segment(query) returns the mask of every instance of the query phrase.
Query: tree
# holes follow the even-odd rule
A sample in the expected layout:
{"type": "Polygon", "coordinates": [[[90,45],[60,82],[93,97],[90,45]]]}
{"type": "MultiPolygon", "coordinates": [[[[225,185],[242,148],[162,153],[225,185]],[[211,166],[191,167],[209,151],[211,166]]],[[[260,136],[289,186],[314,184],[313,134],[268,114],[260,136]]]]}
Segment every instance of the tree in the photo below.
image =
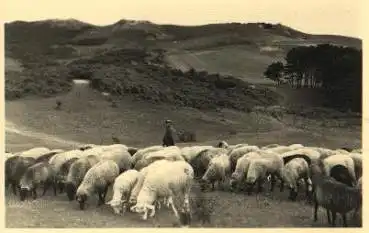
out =
{"type": "Polygon", "coordinates": [[[279,62],[274,62],[270,65],[269,65],[264,73],[264,76],[267,78],[277,82],[278,85],[282,84],[281,83],[282,74],[284,69],[284,66],[282,62],[278,61],[279,62]]]}

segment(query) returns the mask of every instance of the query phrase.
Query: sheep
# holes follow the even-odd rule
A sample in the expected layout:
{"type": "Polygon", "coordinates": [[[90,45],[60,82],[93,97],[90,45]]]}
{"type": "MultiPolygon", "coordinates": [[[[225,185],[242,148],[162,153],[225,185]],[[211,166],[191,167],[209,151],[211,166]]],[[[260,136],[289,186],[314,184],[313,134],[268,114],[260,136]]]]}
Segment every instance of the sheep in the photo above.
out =
{"type": "Polygon", "coordinates": [[[15,156],[8,158],[5,163],[5,186],[8,187],[9,185],[12,186],[12,190],[14,195],[16,195],[16,191],[20,180],[22,176],[28,167],[31,166],[36,163],[35,159],[31,157],[24,157],[16,155],[15,156]]]}
{"type": "Polygon", "coordinates": [[[23,157],[31,157],[36,159],[40,156],[46,153],[50,152],[50,149],[49,149],[45,147],[37,147],[24,151],[20,152],[20,154],[19,155],[23,157]]]}
{"type": "Polygon", "coordinates": [[[330,169],[329,177],[330,176],[336,180],[349,186],[353,187],[354,181],[350,175],[349,171],[346,166],[339,164],[334,166],[330,169]]]}
{"type": "Polygon", "coordinates": [[[292,144],[288,146],[289,148],[293,150],[305,148],[304,147],[302,144],[292,144]]]}
{"type": "Polygon", "coordinates": [[[42,195],[43,197],[50,186],[53,186],[54,190],[54,194],[56,195],[56,186],[54,182],[55,180],[54,178],[55,174],[53,168],[46,162],[39,162],[27,168],[20,181],[20,201],[24,201],[28,192],[32,192],[33,196],[33,200],[37,198],[37,189],[39,185],[43,185],[43,191],[42,195]]]}
{"type": "Polygon", "coordinates": [[[201,178],[205,173],[208,167],[208,165],[211,159],[223,153],[227,153],[229,151],[223,148],[210,148],[212,149],[207,149],[201,152],[189,162],[192,167],[193,167],[195,174],[196,179],[201,178]]]}
{"type": "Polygon", "coordinates": [[[182,157],[188,162],[192,160],[195,157],[201,152],[206,149],[214,148],[211,146],[187,146],[189,147],[185,147],[181,148],[182,157]]]}
{"type": "Polygon", "coordinates": [[[180,149],[176,146],[168,146],[170,147],[166,147],[161,150],[147,153],[144,159],[156,158],[160,158],[170,160],[176,161],[177,160],[184,160],[183,156],[182,158],[182,153],[180,149]]]}
{"type": "Polygon", "coordinates": [[[236,168],[237,160],[244,155],[250,152],[259,150],[259,147],[255,146],[244,146],[242,147],[236,148],[229,152],[229,157],[231,169],[231,172],[234,172],[235,168],[236,168]]]}
{"type": "Polygon", "coordinates": [[[80,209],[83,210],[85,209],[85,204],[87,200],[93,193],[97,193],[99,198],[98,205],[99,206],[103,204],[109,187],[114,181],[119,174],[119,167],[115,161],[111,160],[102,160],[89,169],[86,174],[78,188],[76,192],[76,200],[78,201],[80,209]]]}
{"type": "Polygon", "coordinates": [[[351,185],[355,185],[356,181],[356,179],[354,163],[353,159],[348,155],[346,154],[336,154],[328,157],[323,160],[322,160],[325,167],[325,174],[328,175],[330,174],[330,171],[333,166],[337,165],[341,165],[345,166],[348,170],[351,177],[353,181],[353,184],[351,185]]]}
{"type": "Polygon", "coordinates": [[[313,216],[315,223],[317,220],[317,214],[319,206],[321,206],[327,210],[327,219],[329,224],[335,227],[336,213],[340,213],[343,221],[343,226],[346,227],[347,226],[346,217],[346,213],[352,210],[357,210],[361,207],[362,203],[362,196],[361,189],[357,187],[350,187],[342,183],[337,181],[333,178],[325,174],[325,166],[323,160],[319,159],[313,163],[310,167],[313,184],[315,190],[313,199],[314,203],[314,211],[313,216]],[[332,213],[332,222],[331,218],[330,213],[332,213]]]}
{"type": "Polygon", "coordinates": [[[277,147],[269,148],[263,151],[276,153],[278,154],[282,154],[286,152],[294,150],[293,148],[286,146],[279,146],[277,147]]]}
{"type": "Polygon", "coordinates": [[[129,200],[129,204],[132,205],[136,204],[138,195],[140,190],[141,190],[143,183],[144,180],[149,170],[156,170],[161,166],[164,164],[166,164],[171,161],[165,160],[157,160],[159,161],[155,161],[147,166],[143,168],[139,171],[140,173],[140,175],[137,182],[134,187],[131,193],[129,200]]]}
{"type": "Polygon", "coordinates": [[[108,150],[102,153],[99,157],[103,160],[112,160],[116,162],[118,164],[119,168],[119,173],[121,173],[129,169],[131,169],[132,165],[132,158],[130,154],[126,148],[120,147],[115,147],[115,148],[108,150]]]}
{"type": "Polygon", "coordinates": [[[79,150],[69,150],[71,151],[66,151],[62,153],[59,153],[55,155],[49,159],[49,163],[52,167],[54,170],[56,175],[55,176],[56,181],[54,181],[58,184],[60,193],[63,193],[64,189],[64,185],[61,181],[57,180],[59,179],[58,173],[59,174],[61,166],[67,161],[74,158],[78,158],[82,157],[83,153],[83,151],[79,150]]]}
{"type": "Polygon", "coordinates": [[[260,157],[256,157],[251,159],[247,173],[246,180],[245,182],[248,187],[248,194],[250,195],[255,182],[258,182],[258,192],[262,191],[262,183],[264,182],[268,175],[271,175],[271,187],[270,191],[273,191],[275,183],[275,177],[278,177],[281,182],[280,190],[283,191],[284,182],[282,178],[282,174],[284,163],[282,158],[278,154],[270,152],[264,152],[260,157]]]}
{"type": "Polygon", "coordinates": [[[155,208],[153,204],[157,198],[164,197],[170,197],[170,202],[173,211],[178,220],[180,218],[178,212],[175,206],[179,207],[189,219],[190,208],[189,203],[189,194],[193,183],[194,173],[192,167],[185,161],[169,161],[159,166],[158,170],[149,170],[142,187],[138,195],[136,204],[129,209],[133,212],[143,213],[142,219],[146,220],[149,209],[151,212],[150,217],[155,216],[155,208]],[[168,174],[173,174],[169,176],[168,174]]]}
{"type": "Polygon", "coordinates": [[[75,161],[79,159],[80,158],[72,158],[63,163],[60,169],[60,170],[57,175],[58,175],[57,179],[65,188],[65,184],[67,176],[69,172],[71,166],[75,161]]]}
{"type": "Polygon", "coordinates": [[[162,150],[164,147],[160,145],[161,146],[152,146],[141,149],[138,150],[132,157],[132,163],[133,165],[137,163],[136,162],[140,160],[146,153],[150,152],[159,151],[157,150],[162,150]]]}
{"type": "Polygon", "coordinates": [[[261,147],[262,150],[270,149],[271,148],[275,148],[281,146],[278,144],[271,144],[261,147]]]}
{"type": "Polygon", "coordinates": [[[56,149],[54,150],[52,150],[40,156],[36,159],[36,163],[43,162],[47,162],[51,159],[50,158],[57,154],[64,152],[64,150],[56,149]]]}
{"type": "Polygon", "coordinates": [[[260,157],[260,153],[256,152],[249,152],[238,159],[236,165],[235,169],[231,175],[230,184],[231,189],[233,189],[237,183],[240,188],[242,182],[243,182],[245,177],[246,177],[250,162],[252,157],[260,157]]]}
{"type": "Polygon", "coordinates": [[[218,156],[211,159],[209,163],[208,167],[205,173],[201,179],[201,183],[203,184],[203,188],[205,188],[205,184],[206,184],[210,183],[212,186],[212,190],[214,190],[214,185],[217,180],[219,188],[221,183],[222,183],[222,190],[224,187],[224,185],[227,177],[229,177],[231,172],[231,167],[229,158],[227,154],[223,154],[218,156]]]}
{"type": "Polygon", "coordinates": [[[284,160],[284,164],[286,164],[291,160],[295,158],[301,158],[305,159],[308,164],[310,165],[312,160],[316,160],[316,159],[320,158],[320,153],[317,151],[313,149],[309,148],[301,148],[299,149],[298,149],[290,151],[283,153],[280,155],[283,159],[284,160]]]}
{"type": "Polygon", "coordinates": [[[289,198],[290,200],[295,201],[298,193],[298,182],[300,179],[304,179],[306,187],[306,194],[307,198],[310,198],[309,193],[312,189],[311,185],[309,165],[307,161],[305,159],[301,158],[295,158],[290,161],[283,167],[282,174],[282,180],[283,178],[285,184],[289,187],[290,191],[289,198]]]}
{"type": "Polygon", "coordinates": [[[68,197],[69,201],[71,201],[74,199],[76,191],[78,187],[81,183],[82,182],[84,177],[88,170],[100,161],[99,157],[95,155],[91,155],[83,157],[82,157],[78,159],[72,163],[68,172],[65,184],[66,193],[68,197]]]}
{"type": "Polygon", "coordinates": [[[116,214],[120,214],[123,209],[124,212],[125,208],[121,209],[122,205],[127,205],[129,201],[130,195],[132,190],[136,184],[139,178],[142,174],[141,173],[135,170],[131,169],[124,172],[117,177],[114,182],[113,189],[113,195],[112,199],[108,202],[106,204],[110,205],[113,209],[115,213],[116,214]]]}
{"type": "Polygon", "coordinates": [[[355,168],[355,174],[357,179],[359,179],[362,175],[362,155],[360,153],[356,153],[353,152],[349,153],[349,156],[353,159],[355,168]]]}

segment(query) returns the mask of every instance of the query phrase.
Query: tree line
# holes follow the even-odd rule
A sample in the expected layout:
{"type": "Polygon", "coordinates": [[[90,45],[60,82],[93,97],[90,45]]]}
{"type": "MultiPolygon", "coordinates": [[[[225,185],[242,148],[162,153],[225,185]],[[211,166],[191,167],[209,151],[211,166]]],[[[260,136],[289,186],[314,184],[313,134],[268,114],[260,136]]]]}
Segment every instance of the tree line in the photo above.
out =
{"type": "Polygon", "coordinates": [[[264,73],[265,77],[273,80],[279,85],[283,83],[287,83],[294,88],[319,88],[325,95],[325,104],[330,107],[338,108],[342,110],[349,110],[361,112],[362,96],[362,50],[358,50],[350,47],[344,47],[327,44],[322,44],[315,46],[302,46],[291,49],[287,54],[285,58],[285,62],[278,61],[273,63],[268,66],[264,73]]]}

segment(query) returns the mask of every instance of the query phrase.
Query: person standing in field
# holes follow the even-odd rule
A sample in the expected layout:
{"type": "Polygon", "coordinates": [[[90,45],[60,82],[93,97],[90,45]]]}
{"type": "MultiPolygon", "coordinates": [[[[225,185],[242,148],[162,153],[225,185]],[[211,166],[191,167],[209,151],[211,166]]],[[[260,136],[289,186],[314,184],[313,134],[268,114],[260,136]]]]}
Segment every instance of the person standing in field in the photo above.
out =
{"type": "Polygon", "coordinates": [[[163,145],[164,147],[173,146],[175,145],[175,139],[174,139],[176,134],[176,130],[174,129],[173,124],[171,120],[166,120],[165,123],[165,128],[166,126],[165,133],[163,139],[163,145]]]}

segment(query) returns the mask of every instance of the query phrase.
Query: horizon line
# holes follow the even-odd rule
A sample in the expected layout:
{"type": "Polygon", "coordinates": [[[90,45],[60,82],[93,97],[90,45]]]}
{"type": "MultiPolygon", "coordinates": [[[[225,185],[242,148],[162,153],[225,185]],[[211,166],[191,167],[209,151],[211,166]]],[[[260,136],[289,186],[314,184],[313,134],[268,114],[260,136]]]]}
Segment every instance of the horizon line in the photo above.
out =
{"type": "Polygon", "coordinates": [[[169,25],[173,26],[194,27],[198,27],[210,25],[229,24],[252,24],[252,23],[256,24],[260,24],[265,23],[263,24],[281,25],[302,33],[306,34],[315,35],[319,35],[323,36],[326,35],[347,37],[355,39],[363,40],[361,37],[357,36],[348,35],[331,33],[318,33],[306,32],[303,30],[295,28],[281,22],[256,21],[243,22],[235,21],[221,21],[212,23],[194,24],[182,24],[164,23],[156,22],[149,20],[142,20],[122,18],[118,20],[111,23],[105,24],[95,24],[87,21],[74,18],[63,18],[46,18],[35,20],[21,20],[23,19],[8,21],[3,20],[4,25],[13,23],[18,22],[24,22],[29,23],[47,21],[69,21],[73,20],[93,26],[99,27],[103,27],[112,25],[124,20],[128,21],[139,22],[147,22],[156,25],[169,25]]]}

